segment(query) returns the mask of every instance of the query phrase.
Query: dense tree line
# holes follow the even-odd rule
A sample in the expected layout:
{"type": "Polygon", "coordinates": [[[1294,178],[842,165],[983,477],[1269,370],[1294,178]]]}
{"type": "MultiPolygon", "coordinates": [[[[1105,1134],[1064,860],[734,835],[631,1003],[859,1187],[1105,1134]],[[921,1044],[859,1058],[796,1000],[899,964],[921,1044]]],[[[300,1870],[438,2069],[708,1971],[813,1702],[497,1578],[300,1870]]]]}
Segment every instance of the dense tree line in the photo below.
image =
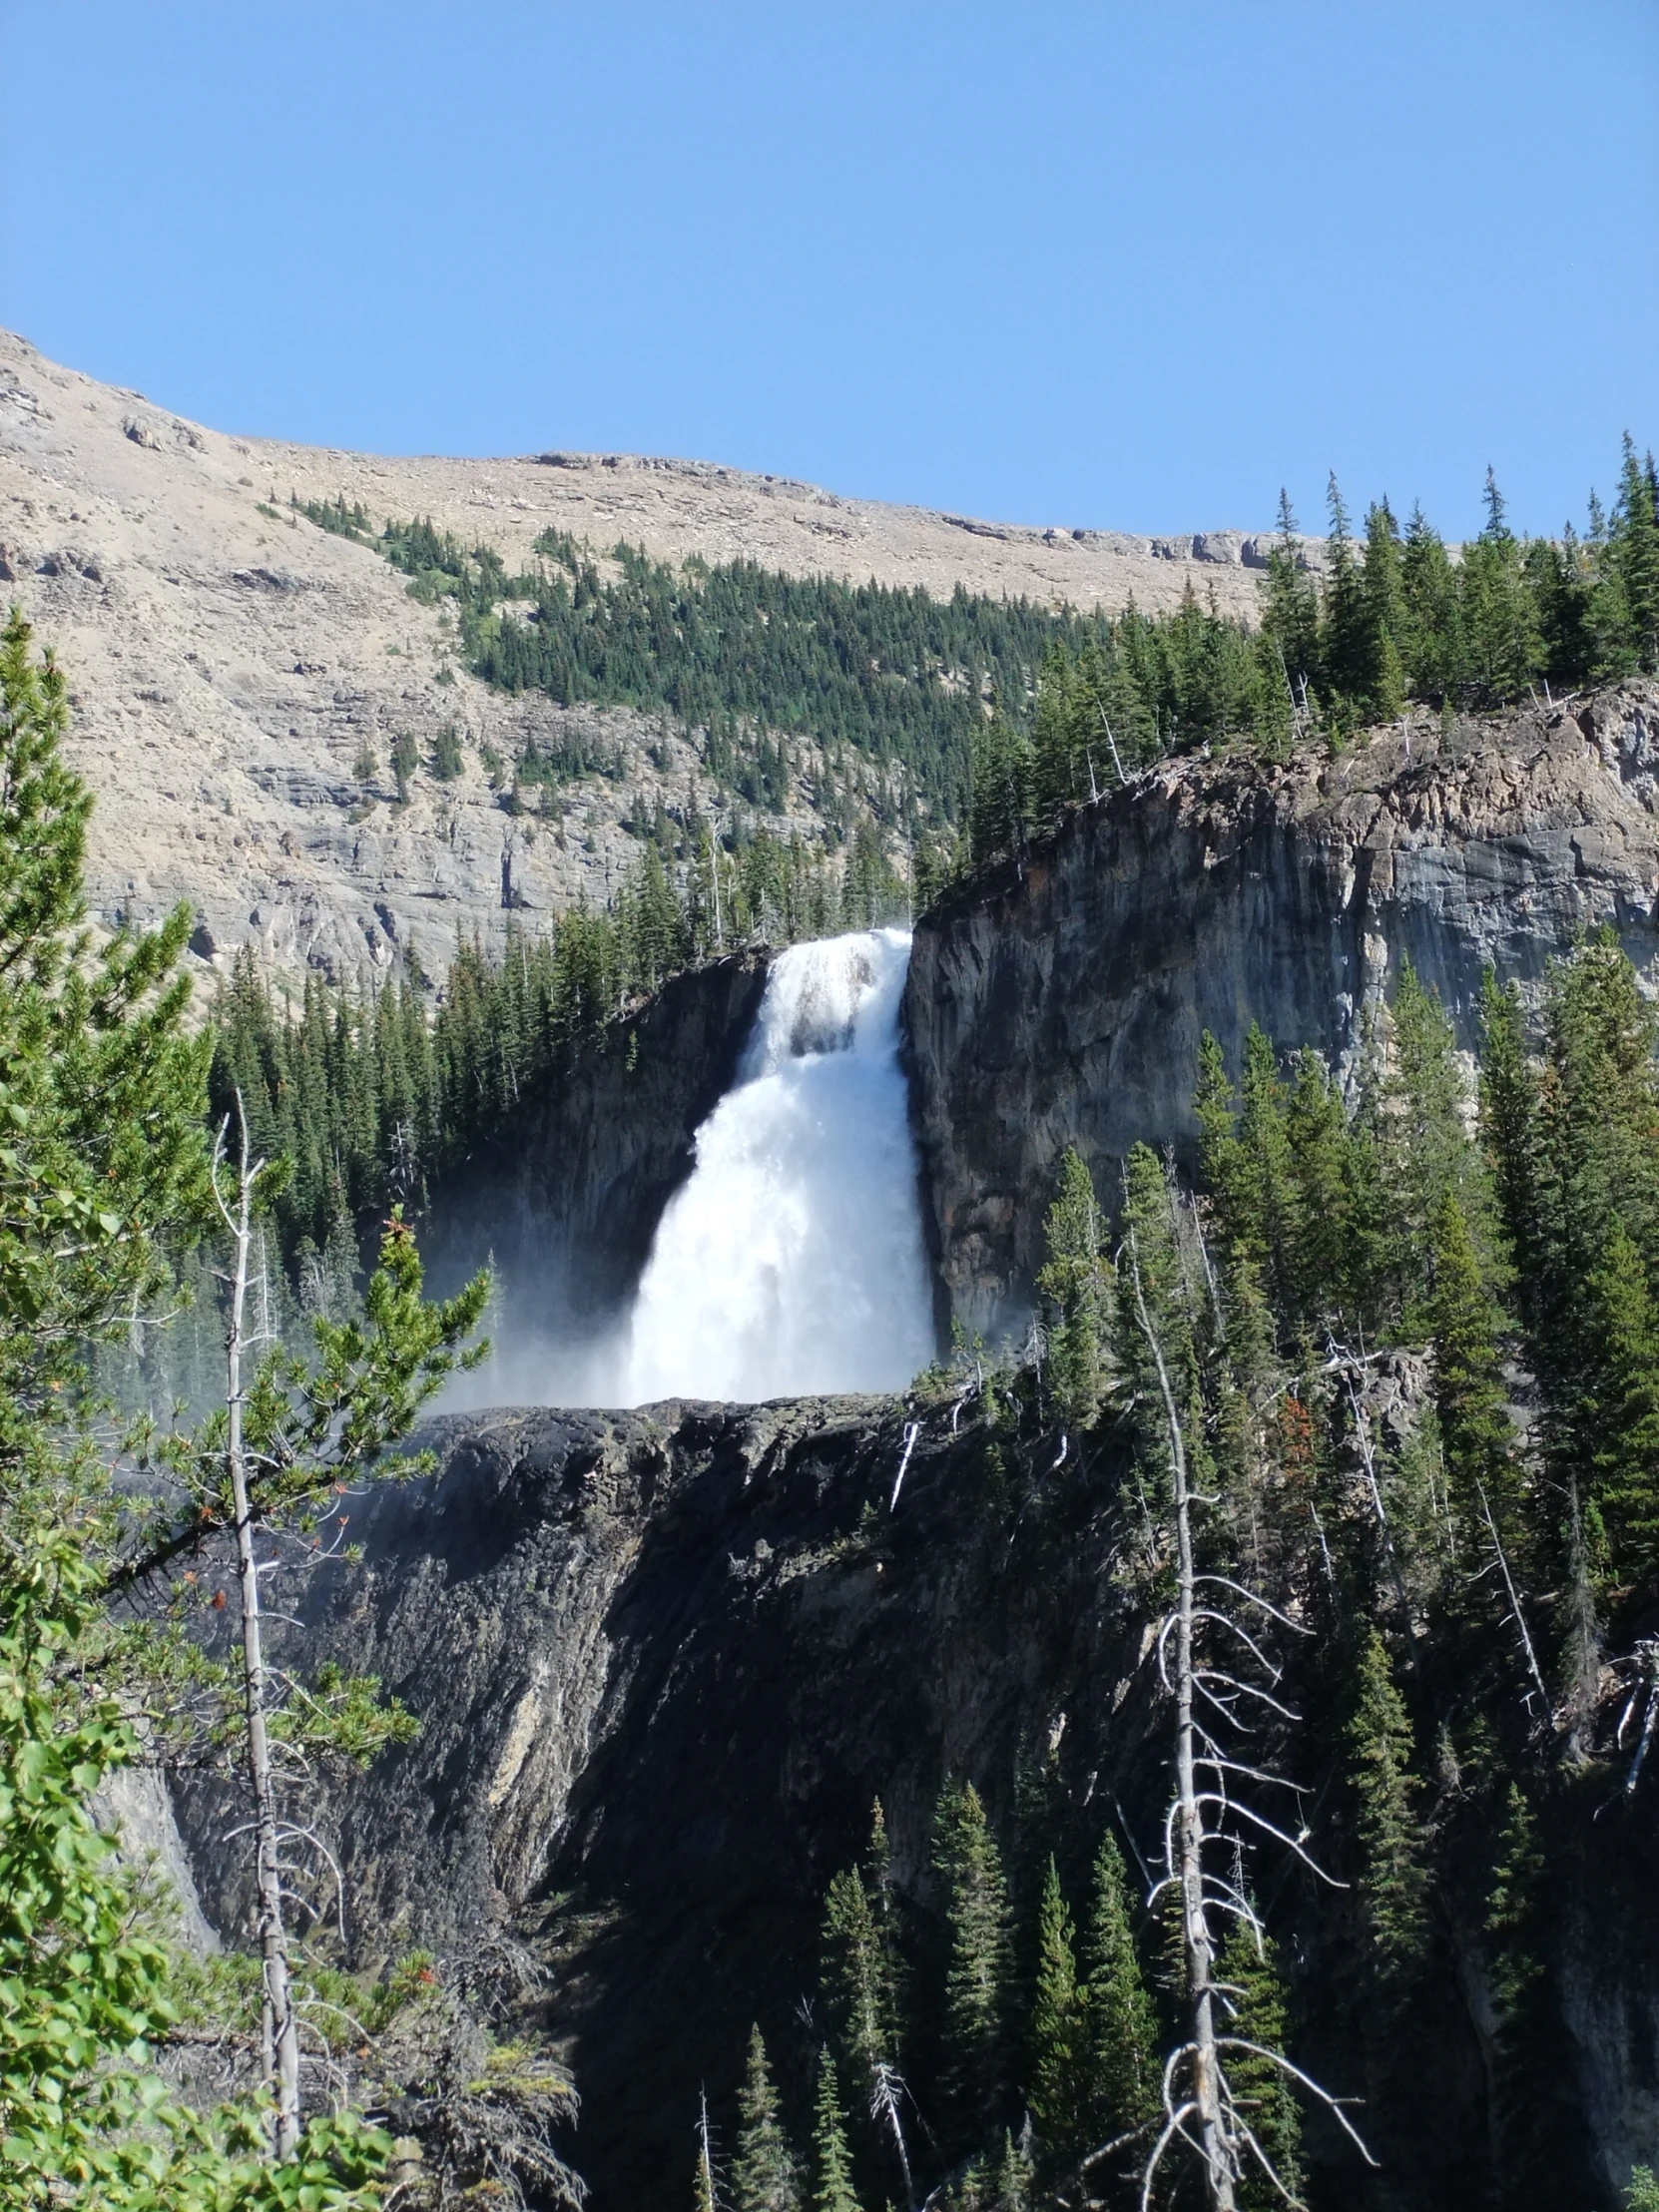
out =
{"type": "Polygon", "coordinates": [[[1131,611],[1079,646],[1057,638],[1042,660],[1032,715],[992,717],[973,737],[967,830],[959,846],[935,836],[917,867],[931,890],[958,868],[1016,851],[1064,814],[1170,752],[1242,746],[1271,761],[1286,760],[1297,740],[1316,735],[1338,748],[1361,726],[1391,720],[1410,702],[1445,716],[1506,706],[1530,695],[1659,670],[1659,481],[1626,438],[1617,497],[1609,515],[1593,498],[1587,534],[1524,541],[1510,530],[1496,482],[1487,478],[1485,528],[1454,558],[1417,508],[1402,531],[1385,499],[1370,507],[1358,542],[1335,478],[1331,485],[1327,568],[1319,581],[1305,568],[1288,503],[1268,564],[1259,626],[1227,622],[1189,597],[1174,615],[1152,620],[1131,611]]]}
{"type": "MultiPolygon", "coordinates": [[[[958,592],[941,602],[921,591],[786,577],[749,563],[673,567],[619,544],[610,576],[565,532],[543,533],[537,570],[513,575],[489,547],[467,549],[426,522],[388,523],[377,537],[361,507],[311,501],[302,510],[320,526],[380,548],[423,600],[454,599],[463,649],[476,673],[505,688],[667,712],[703,737],[705,761],[719,788],[778,813],[790,791],[789,737],[810,738],[827,756],[816,808],[837,817],[834,765],[849,748],[879,771],[902,766],[898,797],[881,772],[863,781],[860,795],[884,826],[930,843],[924,863],[939,881],[951,865],[1009,850],[1071,807],[1167,753],[1238,743],[1281,760],[1298,738],[1318,731],[1334,744],[1415,701],[1446,715],[1508,705],[1535,687],[1571,688],[1659,667],[1659,477],[1627,436],[1611,510],[1592,496],[1586,529],[1554,540],[1517,537],[1489,474],[1484,528],[1454,556],[1418,508],[1402,527],[1385,497],[1370,506],[1358,537],[1335,477],[1330,484],[1326,570],[1315,579],[1285,499],[1256,624],[1224,618],[1190,593],[1171,615],[1084,616],[958,592]],[[966,828],[964,854],[943,832],[966,828]]],[[[589,746],[533,762],[530,777],[553,781],[593,772],[589,746]]]]}
{"type": "Polygon", "coordinates": [[[416,959],[378,987],[343,993],[308,975],[295,1002],[279,995],[248,950],[239,954],[215,1010],[210,1100],[215,1123],[242,1101],[257,1152],[286,1161],[286,1180],[270,1202],[284,1260],[296,1285],[320,1311],[346,1310],[359,1240],[398,1203],[417,1215],[442,1177],[509,1127],[528,1095],[553,1079],[572,1051],[612,1036],[614,1050],[627,1051],[624,1016],[669,976],[700,960],[754,943],[780,944],[904,917],[908,897],[870,825],[863,825],[836,868],[823,852],[761,832],[734,854],[693,817],[678,847],[691,856],[677,865],[651,840],[608,910],[569,909],[539,934],[510,916],[502,944],[488,952],[476,943],[460,947],[432,1003],[416,959]]]}
{"type": "MultiPolygon", "coordinates": [[[[1376,1022],[1352,1098],[1314,1050],[1285,1055],[1253,1028],[1235,1068],[1206,1037],[1197,1070],[1198,1176],[1190,1188],[1143,1146],[1102,1193],[1075,1151],[1063,1158],[1048,1221],[1038,1328],[1019,1363],[984,1369],[986,1512],[1025,1529],[1107,1514],[1114,1575],[1152,1616],[1171,1619],[1173,1442],[1184,1452],[1208,1606],[1248,1596],[1250,1634],[1282,1646],[1229,1775],[1238,1848],[1208,1904],[1232,2108],[1240,2117],[1225,2189],[1194,2162],[1195,2203],[1267,2208],[1304,2187],[1310,2033],[1343,2052],[1372,2128],[1408,2142],[1418,2124],[1414,2050],[1444,2035],[1449,1988],[1473,1967],[1492,1994],[1491,2105],[1467,2150],[1494,2206],[1594,2201],[1595,2183],[1573,2077],[1554,1922],[1590,1819],[1625,1823],[1632,1853],[1651,1830],[1659,1704],[1659,1018],[1612,934],[1602,933],[1552,967],[1534,1015],[1488,977],[1472,1080],[1443,1007],[1407,965],[1376,1022]],[[1274,1865],[1300,1856],[1328,1888],[1318,1938],[1274,1865]],[[1301,1833],[1262,1829],[1288,1779],[1307,1814],[1301,1833]]],[[[830,1884],[814,2025],[823,2051],[792,2141],[758,2036],[733,2138],[730,2200],[739,2212],[926,2201],[993,2212],[1081,2203],[1136,2205],[1164,2117],[1159,2083],[1186,2030],[1192,1955],[1162,1863],[1128,1876],[1117,1815],[1091,1815],[1057,1772],[986,1779],[1004,1808],[994,1828],[978,1790],[947,1780],[937,1811],[931,1883],[917,1896],[895,1892],[879,1818],[865,1861],[830,1884]]],[[[1239,1648],[1205,1664],[1224,1719],[1238,1717],[1239,1648]]]]}

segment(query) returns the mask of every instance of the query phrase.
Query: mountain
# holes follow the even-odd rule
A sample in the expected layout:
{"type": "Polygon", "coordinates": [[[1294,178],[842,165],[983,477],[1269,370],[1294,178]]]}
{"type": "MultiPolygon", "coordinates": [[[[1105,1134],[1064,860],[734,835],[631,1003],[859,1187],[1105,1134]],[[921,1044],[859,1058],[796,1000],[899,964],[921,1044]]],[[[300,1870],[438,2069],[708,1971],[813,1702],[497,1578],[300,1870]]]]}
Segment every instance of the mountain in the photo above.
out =
{"type": "MultiPolygon", "coordinates": [[[[567,533],[603,559],[621,539],[666,562],[746,560],[794,577],[831,577],[1088,609],[1171,609],[1189,586],[1225,614],[1254,614],[1267,541],[1229,531],[1157,540],[1091,530],[1015,526],[870,502],[705,463],[557,452],[499,460],[376,457],[240,437],[190,423],[142,397],[49,362],[19,336],[0,332],[0,589],[20,604],[71,675],[73,758],[98,795],[88,869],[92,907],[106,921],[151,919],[182,898],[200,914],[192,955],[214,970],[244,941],[279,967],[317,966],[338,980],[389,969],[414,938],[440,970],[459,937],[499,931],[505,910],[544,915],[582,896],[602,904],[639,849],[622,825],[664,803],[718,799],[696,740],[666,717],[492,690],[460,665],[443,604],[422,604],[375,549],[319,527],[299,510],[338,500],[380,524],[429,517],[437,530],[522,568],[542,532],[567,533]],[[512,765],[529,745],[603,762],[573,784],[551,823],[509,812],[512,765]],[[462,741],[452,777],[431,772],[445,730],[462,741]],[[402,735],[408,766],[400,786],[391,755],[402,735]]],[[[799,778],[779,824],[817,832],[813,786],[799,778]]],[[[812,764],[813,743],[791,744],[796,767],[812,764]]]]}

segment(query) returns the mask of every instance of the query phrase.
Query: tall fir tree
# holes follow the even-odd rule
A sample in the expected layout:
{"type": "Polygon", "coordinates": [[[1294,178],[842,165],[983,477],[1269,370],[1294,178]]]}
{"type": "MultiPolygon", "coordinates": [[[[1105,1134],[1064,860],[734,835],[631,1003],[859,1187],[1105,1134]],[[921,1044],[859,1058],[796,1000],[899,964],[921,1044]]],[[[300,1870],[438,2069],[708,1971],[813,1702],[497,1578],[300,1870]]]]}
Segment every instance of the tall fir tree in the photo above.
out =
{"type": "Polygon", "coordinates": [[[1046,1259],[1037,1279],[1037,1289],[1050,1314],[1048,1353],[1052,1386],[1064,1417],[1082,1427],[1091,1424],[1098,1410],[1104,1380],[1102,1358],[1110,1327],[1110,1280],[1103,1253],[1103,1223],[1089,1171],[1076,1149],[1069,1146],[1061,1158],[1056,1195],[1045,1220],[1046,1259]]]}
{"type": "Polygon", "coordinates": [[[821,2054],[813,2145],[811,2189],[808,2200],[809,2212],[860,2212],[852,2182],[850,2154],[845,2135],[835,2063],[827,2047],[821,2054]]]}
{"type": "Polygon", "coordinates": [[[1346,1731],[1349,1769],[1356,1802],[1356,1833],[1361,1862],[1360,1889],[1376,1972],[1383,1987],[1398,1986],[1422,1960],[1428,1933],[1423,1831],[1417,1808],[1418,1786],[1412,1771],[1412,1732],[1408,1712],[1395,1684],[1385,1645],[1374,1627],[1362,1642],[1356,1674],[1355,1699],[1346,1731]]]}
{"type": "Polygon", "coordinates": [[[1094,2147],[1130,2131],[1150,2116],[1159,2101],[1157,2022],[1143,1977],[1130,1915],[1128,1880],[1122,1855],[1110,1833],[1103,1837],[1095,1858],[1083,1955],[1085,1977],[1089,2128],[1094,2147]]]}
{"type": "Polygon", "coordinates": [[[959,2141],[966,2147],[1000,2116],[1010,2089],[1008,2000],[1011,1969],[1011,1926],[1000,1854],[974,1785],[951,1783],[942,1791],[935,1823],[934,1864],[946,1917],[946,1953],[942,1995],[941,2072],[945,2097],[959,2141]]]}
{"type": "Polygon", "coordinates": [[[1088,2117],[1085,2001],[1079,1990],[1072,1920],[1064,1899],[1055,1860],[1049,1857],[1037,1923],[1037,1947],[1028,2038],[1029,2105],[1048,2166],[1061,2171],[1088,2147],[1084,2141],[1088,2117]]]}
{"type": "Polygon", "coordinates": [[[739,2093],[739,2125],[732,2177],[735,2212],[803,2212],[800,2166],[781,2122],[777,2095],[758,2023],[753,2029],[748,2051],[746,2079],[739,2093]]]}

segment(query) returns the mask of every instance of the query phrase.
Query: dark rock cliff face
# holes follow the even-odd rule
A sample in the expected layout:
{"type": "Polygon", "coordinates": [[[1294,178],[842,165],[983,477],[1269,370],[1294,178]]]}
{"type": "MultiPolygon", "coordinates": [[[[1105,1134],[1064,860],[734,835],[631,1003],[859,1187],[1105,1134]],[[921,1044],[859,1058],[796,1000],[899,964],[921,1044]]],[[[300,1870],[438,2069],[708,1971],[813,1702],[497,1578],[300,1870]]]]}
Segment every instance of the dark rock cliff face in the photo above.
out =
{"type": "Polygon", "coordinates": [[[435,1290],[448,1292],[489,1260],[495,1267],[502,1314],[513,1324],[568,1342],[599,1330],[632,1293],[666,1202],[691,1168],[695,1131],[729,1087],[763,993],[769,954],[758,950],[737,954],[672,979],[632,1018],[612,1024],[559,1074],[526,1095],[521,1113],[497,1141],[442,1186],[420,1238],[435,1290]]]}
{"type": "MultiPolygon", "coordinates": [[[[925,1930],[930,1809],[945,1772],[975,1780],[1003,1837],[1017,1892],[1053,1848],[1075,1895],[1106,1827],[1151,1859],[1161,1823],[1168,1725],[1145,1616],[1118,1572],[1114,1459],[1054,1465],[1054,1437],[989,1436],[973,1407],[840,1398],[745,1408],[673,1403],[626,1415],[515,1410],[436,1424],[440,1471],[429,1481],[371,1491],[353,1509],[363,1563],[320,1566],[296,1598],[304,1658],[375,1674],[420,1717],[421,1734],[358,1778],[318,1789],[306,1812],[341,1850],[354,1948],[364,1964],[417,1942],[450,1953],[504,1930],[549,1965],[545,2020],[577,2072],[584,2114],[572,2155],[592,2184],[595,2212],[676,2212],[686,2201],[700,2083],[728,2143],[747,2030],[759,2018],[778,2065],[792,2123],[807,2125],[819,2031],[811,2025],[823,1894],[830,1875],[859,1854],[877,1793],[887,1812],[897,1887],[925,1930]],[[1049,1770],[1040,1815],[1015,1816],[1020,1758],[1049,1770]],[[908,1417],[920,1421],[894,1503],[908,1417]]],[[[1464,2212],[1490,2179],[1486,2018],[1477,1933],[1439,1960],[1420,2011],[1379,2027],[1354,2000],[1360,1957],[1353,1893],[1275,1877],[1275,1910],[1298,1994],[1298,2055],[1337,2089],[1366,2097],[1365,2126],[1384,2165],[1370,2177],[1334,2135],[1310,2138],[1312,2202],[1381,2212],[1464,2212]]],[[[1652,2053],[1659,2020],[1653,1912],[1639,1877],[1653,1850],[1650,1806],[1584,1817],[1561,1890],[1562,1989],[1573,2039],[1560,2092],[1591,2122],[1595,2154],[1579,2201],[1588,2212],[1655,2142],[1652,2053]]],[[[220,1842],[235,1813],[198,1782],[177,1797],[209,1918],[229,1935],[250,1925],[243,1870],[220,1842]]],[[[1310,1716],[1295,1761],[1314,1791],[1322,1855],[1346,1871],[1324,1655],[1312,1649],[1286,1687],[1310,1716]]]]}
{"type": "MultiPolygon", "coordinates": [[[[513,1410],[438,1424],[442,1471],[431,1481],[371,1491],[352,1510],[364,1564],[319,1570],[297,1599],[305,1657],[375,1674],[421,1718],[420,1736],[311,1808],[341,1852],[359,1955],[420,1943],[444,1950],[504,1922],[555,1964],[548,2023],[566,2042],[585,2104],[573,2156],[593,2186],[596,2212],[675,2212],[686,2198],[699,2082],[724,2101],[739,2077],[750,2022],[759,2015],[793,2091],[809,2087],[815,2045],[795,2016],[816,1982],[820,1904],[830,1876],[862,1850],[876,1793],[887,1807],[900,1882],[922,1885],[932,1804],[945,1768],[978,1778],[993,1809],[1006,1811],[1021,1733],[1106,1704],[1096,1686],[1136,1677],[1139,1631],[1122,1606],[1082,1590],[1103,1559],[1080,1495],[1064,1549],[1037,1509],[1017,1529],[984,1488],[983,1436],[936,1414],[916,1441],[892,1510],[905,1426],[899,1402],[837,1399],[743,1407],[669,1404],[626,1415],[513,1410]]],[[[229,1810],[199,1785],[178,1801],[210,1920],[228,1931],[249,1925],[243,1870],[219,1848],[229,1810]]],[[[1099,1745],[1094,1719],[1073,1736],[1099,1745]]]]}
{"type": "Polygon", "coordinates": [[[1612,923],[1641,971],[1659,980],[1659,688],[1632,683],[1573,706],[1442,733],[1433,721],[1382,732],[1335,763],[1302,758],[1279,772],[1239,762],[1171,762],[1075,816],[1020,864],[923,919],[916,932],[904,1007],[930,1240],[951,1311],[988,1334],[1016,1325],[1027,1301],[1058,1154],[1074,1143],[1105,1183],[1132,1142],[1188,1143],[1194,1060],[1203,1029],[1213,1030],[1233,1060],[1253,1018],[1287,1048],[1313,1043],[1351,1074],[1369,1014],[1408,958],[1451,1011],[1463,1045],[1472,1045],[1482,967],[1533,985],[1578,929],[1612,923]]]}

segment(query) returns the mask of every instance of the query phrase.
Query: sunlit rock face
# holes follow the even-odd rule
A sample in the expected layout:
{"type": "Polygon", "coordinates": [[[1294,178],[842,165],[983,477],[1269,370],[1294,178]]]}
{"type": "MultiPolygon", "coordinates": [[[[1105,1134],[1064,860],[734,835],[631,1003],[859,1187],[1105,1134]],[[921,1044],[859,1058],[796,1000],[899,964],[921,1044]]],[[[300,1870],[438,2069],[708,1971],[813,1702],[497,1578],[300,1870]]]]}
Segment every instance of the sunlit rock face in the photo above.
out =
{"type": "Polygon", "coordinates": [[[1200,757],[1166,764],[1073,816],[1053,838],[917,923],[904,1004],[929,1241],[952,1312],[993,1335],[1022,1324],[1059,1154],[1075,1143],[1107,1192],[1135,1140],[1187,1150],[1197,1135],[1190,1104],[1199,1039],[1211,1029],[1234,1065],[1253,1018],[1286,1050],[1312,1043],[1352,1080],[1372,1015],[1408,960],[1442,998],[1464,1047],[1475,1045],[1483,968],[1532,992],[1578,931],[1611,923],[1642,974],[1658,985],[1659,688],[1649,681],[1448,731],[1420,711],[1335,760],[1308,751],[1284,768],[1200,757]]]}

